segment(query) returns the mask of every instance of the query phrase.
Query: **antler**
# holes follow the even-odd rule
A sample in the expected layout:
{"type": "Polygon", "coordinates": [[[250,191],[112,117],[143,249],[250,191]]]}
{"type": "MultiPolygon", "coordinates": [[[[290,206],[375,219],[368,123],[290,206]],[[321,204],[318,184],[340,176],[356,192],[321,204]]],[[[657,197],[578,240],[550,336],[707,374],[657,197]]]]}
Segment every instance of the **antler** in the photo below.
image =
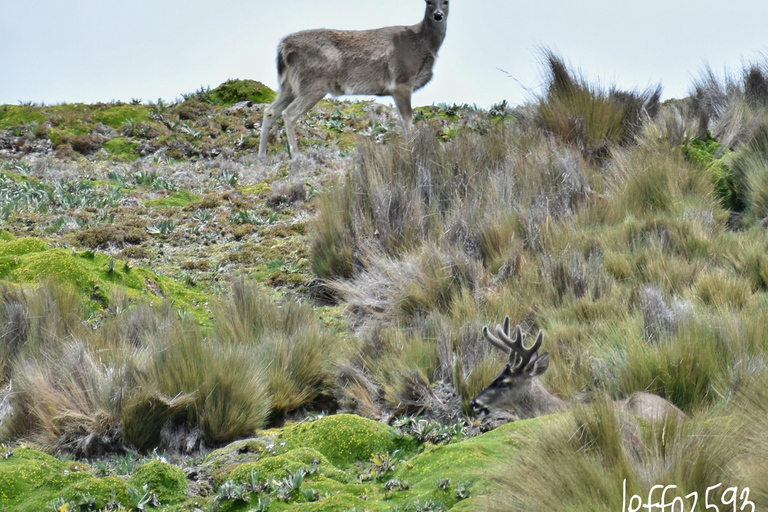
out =
{"type": "Polygon", "coordinates": [[[506,315],[503,325],[496,325],[496,332],[498,338],[491,333],[486,325],[483,329],[483,333],[485,337],[492,345],[509,354],[510,363],[513,367],[528,365],[531,360],[536,358],[537,352],[541,346],[543,341],[543,333],[540,331],[532,347],[528,349],[525,348],[523,342],[523,335],[519,324],[516,328],[514,341],[510,336],[510,318],[506,315]]]}

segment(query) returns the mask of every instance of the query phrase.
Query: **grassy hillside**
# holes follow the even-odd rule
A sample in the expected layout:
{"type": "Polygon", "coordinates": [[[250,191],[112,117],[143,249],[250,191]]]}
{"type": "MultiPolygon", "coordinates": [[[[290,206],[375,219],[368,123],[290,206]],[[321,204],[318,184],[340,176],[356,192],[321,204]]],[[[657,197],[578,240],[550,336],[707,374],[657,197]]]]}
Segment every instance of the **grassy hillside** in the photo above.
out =
{"type": "Polygon", "coordinates": [[[720,77],[706,71],[692,85],[690,98],[660,103],[660,89],[624,91],[598,86],[570,71],[561,58],[546,52],[547,85],[536,99],[512,109],[503,102],[486,111],[462,104],[416,108],[414,140],[402,141],[393,110],[373,103],[324,101],[303,119],[298,133],[305,154],[288,161],[284,134],[276,128],[270,157],[256,158],[263,105],[273,94],[258,83],[235,81],[185,96],[179,103],[0,107],[0,434],[5,457],[0,463],[0,503],[10,510],[75,509],[438,511],[443,510],[619,510],[626,493],[645,497],[654,485],[670,486],[667,501],[697,492],[722,506],[768,506],[766,363],[768,304],[768,74],[764,64],[748,65],[740,75],[720,77]],[[485,434],[467,404],[503,369],[505,358],[482,338],[481,329],[507,316],[526,331],[542,331],[551,362],[542,379],[548,389],[576,406],[568,413],[511,424],[485,434]],[[640,390],[655,393],[683,409],[690,419],[651,424],[618,413],[610,404],[640,390]]]}

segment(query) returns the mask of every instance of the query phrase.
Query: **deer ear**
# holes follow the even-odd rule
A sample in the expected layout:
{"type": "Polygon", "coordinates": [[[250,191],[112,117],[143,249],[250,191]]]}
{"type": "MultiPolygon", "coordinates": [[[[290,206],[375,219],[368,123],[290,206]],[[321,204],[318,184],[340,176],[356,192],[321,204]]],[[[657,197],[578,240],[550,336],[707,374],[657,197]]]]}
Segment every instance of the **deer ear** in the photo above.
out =
{"type": "Polygon", "coordinates": [[[538,357],[531,363],[526,367],[525,371],[532,377],[540,376],[542,374],[548,369],[549,363],[549,353],[545,353],[538,357]]]}

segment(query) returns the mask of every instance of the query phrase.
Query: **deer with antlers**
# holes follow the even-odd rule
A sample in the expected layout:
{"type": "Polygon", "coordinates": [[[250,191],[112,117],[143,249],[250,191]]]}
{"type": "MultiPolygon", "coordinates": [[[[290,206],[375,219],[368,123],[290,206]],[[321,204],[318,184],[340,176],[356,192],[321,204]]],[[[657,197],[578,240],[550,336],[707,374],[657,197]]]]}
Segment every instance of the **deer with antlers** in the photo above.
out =
{"type": "MultiPolygon", "coordinates": [[[[549,353],[538,354],[543,341],[543,334],[541,330],[531,348],[525,348],[524,336],[519,325],[515,328],[514,339],[510,332],[510,320],[507,315],[503,325],[496,325],[496,335],[491,333],[487,326],[482,329],[486,340],[509,356],[509,361],[504,369],[470,404],[475,413],[482,414],[495,410],[512,411],[521,419],[525,419],[565,411],[572,405],[561,399],[546,389],[538,377],[546,371],[549,365],[549,353]]],[[[667,415],[675,415],[679,419],[687,418],[683,412],[665,399],[651,393],[637,392],[628,398],[614,403],[617,408],[651,422],[663,420],[667,415]]]]}

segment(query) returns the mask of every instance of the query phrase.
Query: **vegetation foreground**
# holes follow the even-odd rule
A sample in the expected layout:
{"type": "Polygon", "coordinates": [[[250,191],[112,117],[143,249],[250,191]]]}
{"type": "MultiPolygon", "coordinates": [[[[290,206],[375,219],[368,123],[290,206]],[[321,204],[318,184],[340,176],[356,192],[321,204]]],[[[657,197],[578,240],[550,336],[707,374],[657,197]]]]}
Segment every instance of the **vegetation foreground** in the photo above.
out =
{"type": "Polygon", "coordinates": [[[768,506],[768,372],[765,361],[768,333],[768,70],[763,62],[724,78],[705,71],[686,99],[660,103],[660,89],[625,91],[597,87],[570,71],[558,56],[544,52],[547,88],[528,104],[512,109],[503,102],[487,111],[464,105],[416,108],[414,140],[402,142],[393,110],[370,103],[322,102],[302,121],[298,135],[306,155],[288,161],[284,133],[274,134],[274,154],[260,160],[254,156],[264,106],[275,94],[257,82],[235,81],[187,95],[177,103],[0,106],[0,475],[0,506],[5,510],[306,510],[351,511],[530,510],[619,511],[678,497],[686,510],[714,505],[720,510],[761,510],[768,506]],[[469,401],[492,381],[506,363],[480,333],[508,315],[527,332],[543,330],[551,362],[542,383],[574,406],[569,412],[496,427],[470,415],[469,401]],[[610,404],[641,390],[669,399],[689,417],[650,424],[615,410],[610,404]]]}

